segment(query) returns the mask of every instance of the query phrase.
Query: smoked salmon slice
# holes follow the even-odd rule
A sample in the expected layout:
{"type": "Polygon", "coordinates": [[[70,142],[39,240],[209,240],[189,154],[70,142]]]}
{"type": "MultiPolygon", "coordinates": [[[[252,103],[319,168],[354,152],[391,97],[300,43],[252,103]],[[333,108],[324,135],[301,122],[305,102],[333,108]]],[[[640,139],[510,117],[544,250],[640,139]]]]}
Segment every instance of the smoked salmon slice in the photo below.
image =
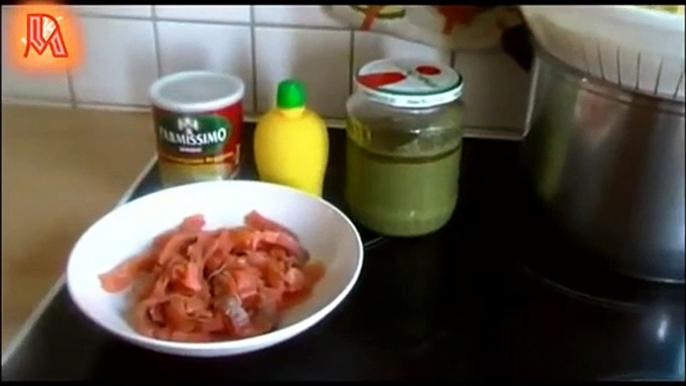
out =
{"type": "Polygon", "coordinates": [[[309,253],[302,245],[297,235],[286,227],[262,215],[255,210],[245,216],[243,226],[205,231],[205,221],[203,215],[195,215],[184,218],[177,227],[156,237],[149,250],[122,263],[108,272],[99,275],[102,288],[107,292],[116,293],[131,288],[129,320],[133,328],[141,334],[158,339],[189,342],[203,342],[236,339],[267,333],[276,327],[283,312],[307,299],[317,283],[324,275],[324,266],[320,263],[309,263],[309,253]]]}

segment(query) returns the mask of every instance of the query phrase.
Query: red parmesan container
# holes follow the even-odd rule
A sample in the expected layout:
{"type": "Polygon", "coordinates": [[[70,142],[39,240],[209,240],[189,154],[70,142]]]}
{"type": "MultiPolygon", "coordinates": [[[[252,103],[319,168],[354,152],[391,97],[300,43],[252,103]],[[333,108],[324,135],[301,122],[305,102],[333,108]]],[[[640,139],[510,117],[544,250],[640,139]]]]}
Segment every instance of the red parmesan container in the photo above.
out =
{"type": "Polygon", "coordinates": [[[235,177],[239,170],[241,136],[243,120],[243,99],[245,91],[244,83],[240,78],[230,75],[201,71],[191,71],[172,74],[159,79],[151,86],[150,95],[152,103],[160,178],[165,186],[171,186],[203,181],[229,179],[235,177]]]}

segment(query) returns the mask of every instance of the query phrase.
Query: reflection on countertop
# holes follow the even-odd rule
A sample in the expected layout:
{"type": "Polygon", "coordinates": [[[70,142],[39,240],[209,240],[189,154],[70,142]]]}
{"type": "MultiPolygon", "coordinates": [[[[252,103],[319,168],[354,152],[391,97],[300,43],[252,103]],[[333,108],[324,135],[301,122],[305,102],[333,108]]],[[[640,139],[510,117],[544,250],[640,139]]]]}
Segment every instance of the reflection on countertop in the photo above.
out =
{"type": "Polygon", "coordinates": [[[2,105],[2,341],[3,353],[24,322],[62,273],[71,247],[85,229],[114,205],[154,154],[154,139],[150,114],[137,112],[122,112],[2,105]]]}

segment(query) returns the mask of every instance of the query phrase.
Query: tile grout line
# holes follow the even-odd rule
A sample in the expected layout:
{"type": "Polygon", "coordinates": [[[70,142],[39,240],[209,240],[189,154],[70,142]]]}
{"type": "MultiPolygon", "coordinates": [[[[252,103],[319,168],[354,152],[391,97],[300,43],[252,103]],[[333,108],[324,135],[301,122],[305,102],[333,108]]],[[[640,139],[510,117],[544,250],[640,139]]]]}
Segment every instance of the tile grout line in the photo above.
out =
{"type": "Polygon", "coordinates": [[[81,17],[95,19],[113,19],[139,21],[155,21],[173,22],[195,24],[208,24],[217,25],[240,26],[249,27],[254,26],[261,27],[284,28],[315,30],[324,30],[345,31],[352,30],[348,27],[344,26],[314,25],[301,24],[273,23],[255,22],[253,6],[251,6],[251,21],[247,22],[235,21],[198,20],[192,19],[185,19],[169,17],[158,17],[154,12],[152,17],[141,16],[107,15],[101,15],[85,13],[80,14],[81,17]]]}
{"type": "Polygon", "coordinates": [[[75,110],[78,108],[77,103],[76,96],[73,83],[73,76],[70,70],[66,70],[66,74],[67,80],[68,91],[70,95],[70,101],[72,109],[75,110]]]}
{"type": "Polygon", "coordinates": [[[158,21],[156,11],[156,6],[152,4],[151,9],[151,18],[153,25],[153,41],[155,54],[156,58],[156,62],[157,78],[159,79],[162,75],[162,67],[160,51],[160,45],[158,21]]]}
{"type": "Polygon", "coordinates": [[[253,110],[256,114],[259,113],[258,108],[258,80],[256,50],[256,42],[255,19],[255,10],[254,5],[250,5],[250,17],[251,23],[250,23],[251,53],[252,80],[253,95],[252,102],[253,106],[253,110]]]}
{"type": "Polygon", "coordinates": [[[10,106],[39,107],[38,108],[44,107],[47,108],[64,108],[71,109],[72,107],[71,103],[67,100],[68,101],[60,100],[55,100],[35,98],[30,98],[19,96],[6,95],[2,97],[2,104],[10,106]]]}
{"type": "MultiPolygon", "coordinates": [[[[6,351],[2,354],[2,368],[6,364],[26,338],[30,332],[35,326],[46,311],[57,295],[64,287],[66,283],[66,268],[57,281],[55,282],[46,295],[32,312],[29,317],[24,323],[8,346],[6,351]]],[[[157,157],[153,156],[143,169],[137,176],[133,182],[115,205],[117,207],[129,201],[138,186],[149,172],[151,171],[157,161],[157,157]]]]}
{"type": "Polygon", "coordinates": [[[150,109],[152,105],[146,104],[131,104],[111,103],[107,103],[92,101],[85,101],[80,105],[88,108],[92,107],[97,108],[108,108],[114,110],[118,108],[125,109],[150,109]]]}
{"type": "MultiPolygon", "coordinates": [[[[490,139],[515,140],[521,140],[524,133],[523,127],[507,126],[491,126],[469,125],[464,125],[465,134],[465,138],[490,139]]],[[[86,102],[79,105],[77,109],[102,109],[117,112],[127,113],[132,112],[144,112],[149,113],[150,109],[150,105],[121,104],[106,103],[86,102]],[[123,109],[133,109],[131,110],[121,110],[123,109]]],[[[324,118],[328,127],[335,129],[345,129],[345,120],[338,118],[324,118]]],[[[256,112],[251,113],[246,113],[244,117],[245,122],[255,123],[258,119],[260,114],[256,112]]],[[[68,107],[66,106],[60,105],[60,107],[68,107]]],[[[33,106],[36,104],[27,104],[33,106]]]]}

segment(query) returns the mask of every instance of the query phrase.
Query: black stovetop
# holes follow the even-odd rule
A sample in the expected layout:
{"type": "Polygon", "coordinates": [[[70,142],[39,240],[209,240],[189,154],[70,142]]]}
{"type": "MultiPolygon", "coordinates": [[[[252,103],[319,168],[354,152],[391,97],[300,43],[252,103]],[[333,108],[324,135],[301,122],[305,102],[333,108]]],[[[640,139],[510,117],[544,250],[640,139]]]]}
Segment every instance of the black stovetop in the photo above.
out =
{"type": "MultiPolygon", "coordinates": [[[[569,262],[590,260],[587,253],[564,241],[522,191],[515,169],[518,142],[467,139],[464,146],[459,206],[450,223],[433,235],[412,239],[385,238],[359,227],[366,245],[365,263],[358,283],[346,300],[317,326],[290,341],[259,352],[236,357],[197,359],[170,356],[139,349],[109,335],[80,314],[63,288],[13,355],[2,368],[2,380],[144,379],[233,380],[342,380],[494,379],[611,380],[633,379],[684,380],[684,303],[682,286],[649,284],[619,277],[569,262]]],[[[345,210],[341,197],[344,175],[344,132],[332,129],[330,162],[324,197],[345,210]]],[[[247,128],[244,148],[241,178],[255,178],[250,141],[251,128],[247,128]]],[[[133,194],[136,198],[159,189],[159,182],[154,169],[133,194]]]]}

